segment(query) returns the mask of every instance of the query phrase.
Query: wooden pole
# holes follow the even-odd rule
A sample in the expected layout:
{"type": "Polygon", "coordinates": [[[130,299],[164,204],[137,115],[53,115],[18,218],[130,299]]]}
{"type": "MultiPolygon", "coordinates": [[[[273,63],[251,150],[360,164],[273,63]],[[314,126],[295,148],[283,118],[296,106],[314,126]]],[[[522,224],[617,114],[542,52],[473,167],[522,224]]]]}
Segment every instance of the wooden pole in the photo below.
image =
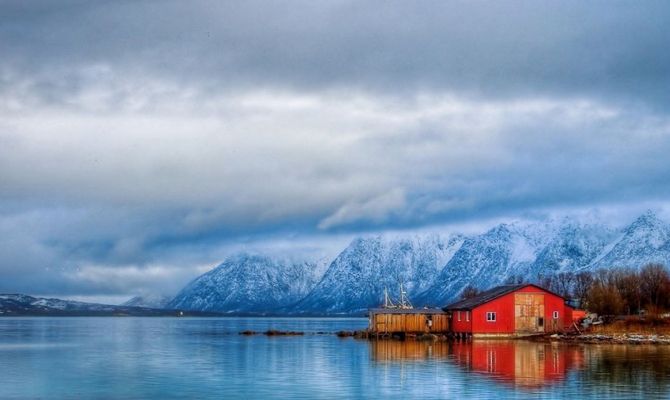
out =
{"type": "Polygon", "coordinates": [[[573,320],[573,325],[577,331],[580,335],[582,334],[578,327],[577,326],[576,322],[574,321],[573,320]]]}

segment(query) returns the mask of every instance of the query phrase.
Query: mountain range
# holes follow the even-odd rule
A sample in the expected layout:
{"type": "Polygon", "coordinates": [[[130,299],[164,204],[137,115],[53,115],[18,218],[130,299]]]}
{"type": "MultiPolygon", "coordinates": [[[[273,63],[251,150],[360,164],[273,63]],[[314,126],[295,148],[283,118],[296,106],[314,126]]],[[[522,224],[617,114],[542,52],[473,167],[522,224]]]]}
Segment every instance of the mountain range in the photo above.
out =
{"type": "Polygon", "coordinates": [[[383,301],[385,288],[396,299],[401,284],[414,307],[444,305],[458,298],[463,289],[468,286],[484,289],[513,280],[538,282],[541,278],[563,272],[593,271],[601,268],[620,267],[638,268],[652,262],[670,265],[670,226],[650,210],[622,228],[615,228],[605,223],[567,218],[531,222],[517,221],[498,224],[479,234],[441,233],[403,235],[382,235],[356,238],[332,260],[301,260],[273,257],[266,254],[239,253],[231,256],[215,268],[190,282],[173,298],[161,296],[138,296],[119,306],[109,306],[17,295],[0,295],[0,315],[13,315],[21,312],[35,315],[72,313],[103,315],[146,313],[156,309],[235,314],[274,315],[361,315],[367,308],[378,306],[383,301]]]}
{"type": "Polygon", "coordinates": [[[50,298],[35,297],[21,294],[0,294],[0,316],[113,316],[206,316],[219,314],[196,311],[167,309],[163,308],[153,308],[133,306],[100,304],[50,298]]]}
{"type": "Polygon", "coordinates": [[[235,313],[267,313],[300,315],[323,314],[358,314],[381,303],[386,287],[394,296],[402,283],[409,299],[417,306],[440,306],[456,299],[467,285],[485,289],[519,277],[526,281],[536,282],[544,276],[565,272],[574,272],[619,266],[637,268],[654,261],[670,266],[670,226],[651,211],[647,211],[621,230],[599,222],[584,222],[571,218],[532,222],[501,223],[482,233],[474,235],[452,234],[431,234],[403,236],[379,236],[356,238],[326,267],[312,262],[286,262],[267,256],[239,254],[228,259],[221,265],[190,283],[167,305],[174,308],[235,313]]]}

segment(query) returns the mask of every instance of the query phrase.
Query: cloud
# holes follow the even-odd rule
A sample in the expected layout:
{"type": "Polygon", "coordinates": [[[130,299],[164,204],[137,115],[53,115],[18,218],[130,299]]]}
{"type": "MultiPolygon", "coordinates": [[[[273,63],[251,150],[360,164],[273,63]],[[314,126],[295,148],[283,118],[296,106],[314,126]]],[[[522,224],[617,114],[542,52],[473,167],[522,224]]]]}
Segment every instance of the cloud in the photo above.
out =
{"type": "Polygon", "coordinates": [[[383,222],[389,218],[389,214],[399,211],[406,206],[405,195],[403,189],[397,188],[389,192],[365,201],[359,202],[358,201],[348,202],[340,207],[332,214],[323,219],[317,226],[321,229],[328,229],[342,225],[358,222],[370,221],[375,223],[379,223],[383,222]]]}
{"type": "Polygon", "coordinates": [[[202,2],[70,2],[57,4],[5,3],[0,21],[0,229],[1,291],[120,295],[192,277],[203,265],[214,266],[228,253],[249,247],[287,252],[287,240],[310,257],[320,257],[353,235],[389,230],[426,229],[440,224],[467,223],[544,210],[665,203],[670,191],[666,154],[670,151],[669,78],[667,4],[554,3],[352,2],[274,4],[202,2]]]}
{"type": "Polygon", "coordinates": [[[123,293],[143,293],[149,288],[155,293],[174,295],[187,282],[194,277],[211,269],[210,265],[193,266],[189,268],[160,265],[138,267],[134,265],[120,266],[113,268],[106,266],[89,265],[64,273],[65,279],[71,281],[74,285],[87,288],[90,294],[108,293],[112,294],[123,293]]]}
{"type": "Polygon", "coordinates": [[[3,60],[0,64],[14,82],[14,74],[35,78],[34,87],[46,101],[60,102],[63,92],[76,92],[100,72],[99,64],[122,76],[133,74],[157,76],[185,85],[215,92],[264,87],[287,90],[310,91],[351,87],[406,95],[418,90],[450,91],[468,95],[509,98],[540,95],[581,96],[666,105],[670,58],[665,48],[669,30],[666,21],[670,5],[661,1],[639,4],[592,2],[521,2],[492,4],[477,2],[368,2],[339,1],[327,4],[300,1],[289,4],[254,2],[235,4],[205,1],[192,3],[146,2],[121,3],[4,4],[1,27],[3,60]]]}

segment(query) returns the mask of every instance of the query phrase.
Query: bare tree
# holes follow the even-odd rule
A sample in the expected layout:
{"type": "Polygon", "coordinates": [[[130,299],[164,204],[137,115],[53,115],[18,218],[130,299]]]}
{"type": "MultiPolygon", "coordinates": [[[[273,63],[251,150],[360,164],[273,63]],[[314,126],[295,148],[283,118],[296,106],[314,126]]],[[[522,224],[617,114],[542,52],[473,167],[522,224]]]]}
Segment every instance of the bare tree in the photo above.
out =
{"type": "Polygon", "coordinates": [[[552,290],[551,289],[554,284],[554,275],[548,274],[550,275],[540,275],[538,278],[538,285],[541,287],[552,290]]]}
{"type": "Polygon", "coordinates": [[[614,275],[608,270],[602,269],[597,271],[594,277],[593,282],[587,296],[589,310],[602,315],[616,315],[621,314],[624,308],[624,301],[615,284],[614,275]]]}
{"type": "Polygon", "coordinates": [[[650,305],[657,309],[660,307],[666,307],[668,302],[668,288],[670,288],[670,274],[664,265],[652,263],[644,266],[640,271],[640,279],[641,295],[645,304],[650,305]]]}
{"type": "Polygon", "coordinates": [[[572,288],[574,283],[575,277],[574,273],[566,272],[562,272],[554,276],[551,283],[550,288],[551,290],[569,300],[572,296],[572,288]]]}
{"type": "Polygon", "coordinates": [[[583,271],[576,274],[574,280],[573,292],[574,298],[579,301],[579,307],[583,308],[587,308],[587,300],[588,294],[593,284],[593,274],[587,271],[583,271]]]}
{"type": "Polygon", "coordinates": [[[464,289],[461,294],[461,299],[467,299],[472,298],[477,296],[480,292],[477,288],[471,285],[467,285],[464,289]]]}
{"type": "Polygon", "coordinates": [[[615,269],[615,284],[624,301],[624,309],[628,315],[640,312],[641,306],[641,284],[639,272],[638,272],[630,268],[615,269]]]}

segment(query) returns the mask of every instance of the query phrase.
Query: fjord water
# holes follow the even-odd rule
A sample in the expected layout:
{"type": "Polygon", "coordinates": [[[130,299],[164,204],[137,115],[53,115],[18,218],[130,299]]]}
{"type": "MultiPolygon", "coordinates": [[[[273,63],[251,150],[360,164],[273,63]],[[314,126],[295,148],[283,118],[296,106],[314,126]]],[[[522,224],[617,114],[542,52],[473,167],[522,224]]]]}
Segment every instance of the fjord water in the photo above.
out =
{"type": "Polygon", "coordinates": [[[628,345],[571,345],[514,341],[475,341],[471,343],[373,342],[317,333],[365,328],[366,319],[207,318],[0,318],[0,399],[59,399],[82,398],[124,399],[211,398],[279,399],[292,398],[463,398],[670,398],[670,346],[628,345]],[[305,331],[307,335],[292,337],[242,336],[237,333],[247,329],[261,332],[270,329],[305,331]]]}

